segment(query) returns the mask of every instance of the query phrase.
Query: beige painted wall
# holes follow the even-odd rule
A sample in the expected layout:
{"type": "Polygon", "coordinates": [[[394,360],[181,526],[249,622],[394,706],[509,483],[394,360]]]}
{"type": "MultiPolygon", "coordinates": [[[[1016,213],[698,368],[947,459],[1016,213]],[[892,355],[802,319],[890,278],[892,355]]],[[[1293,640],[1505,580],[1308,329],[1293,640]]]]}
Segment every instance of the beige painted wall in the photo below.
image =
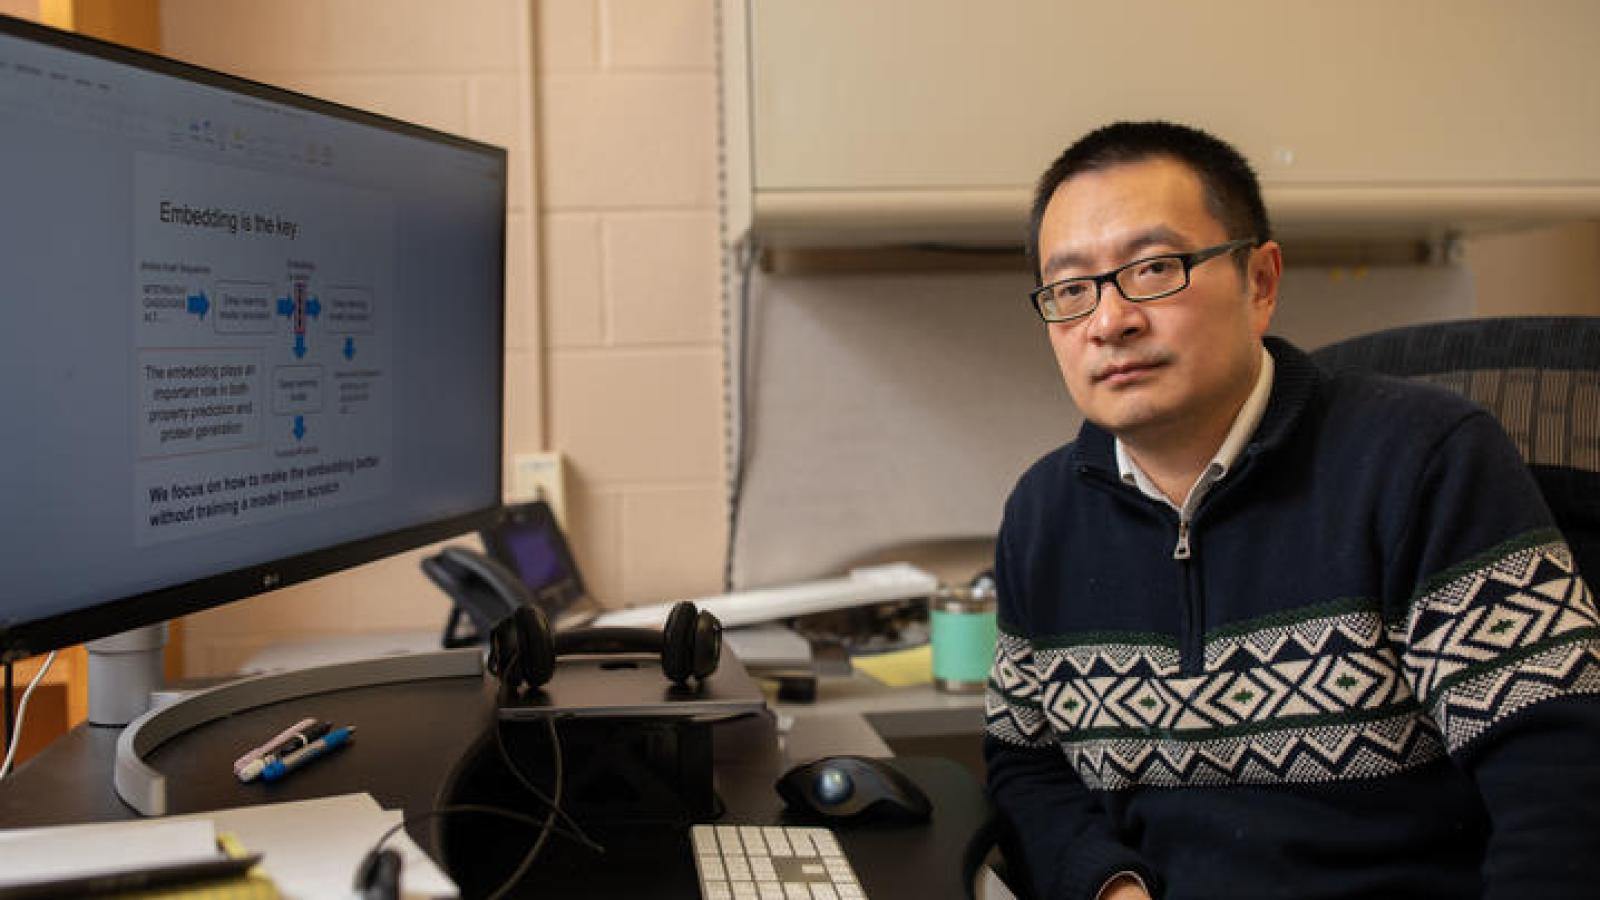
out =
{"type": "MultiPolygon", "coordinates": [[[[543,420],[542,322],[539,312],[537,177],[534,163],[533,14],[522,0],[387,0],[381,4],[359,0],[162,0],[162,48],[167,55],[504,146],[510,150],[508,200],[506,453],[542,450],[546,439],[543,420]]],[[[420,551],[189,617],[186,666],[190,675],[231,671],[261,645],[309,634],[439,628],[448,602],[419,572],[420,551]]]]}
{"type": "MultiPolygon", "coordinates": [[[[261,4],[238,0],[163,0],[163,42],[169,55],[511,147],[507,455],[556,448],[567,460],[567,527],[593,594],[608,604],[704,594],[720,590],[725,527],[713,8],[709,0],[474,0],[465,3],[296,0],[261,4]]],[[[190,617],[187,661],[190,674],[225,673],[266,643],[363,630],[433,629],[444,619],[445,599],[419,574],[420,551],[190,617]]]]}
{"type": "Polygon", "coordinates": [[[703,595],[720,591],[725,534],[723,393],[717,203],[715,42],[712,0],[542,0],[537,7],[537,92],[548,377],[547,421],[550,444],[568,459],[569,531],[592,593],[610,604],[703,595]]]}

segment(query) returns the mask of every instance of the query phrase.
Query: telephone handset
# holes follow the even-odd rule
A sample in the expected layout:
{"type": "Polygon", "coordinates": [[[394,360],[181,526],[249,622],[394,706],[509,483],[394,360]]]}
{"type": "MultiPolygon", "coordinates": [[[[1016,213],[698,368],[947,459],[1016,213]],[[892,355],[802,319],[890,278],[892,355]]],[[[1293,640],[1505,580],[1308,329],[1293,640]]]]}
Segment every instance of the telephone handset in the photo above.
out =
{"type": "MultiPolygon", "coordinates": [[[[458,608],[465,611],[479,635],[489,635],[498,624],[507,619],[520,607],[532,603],[531,592],[518,576],[503,564],[482,554],[460,547],[444,547],[439,554],[423,559],[422,566],[424,573],[453,600],[458,608]]],[[[447,626],[447,644],[452,629],[447,626]]]]}

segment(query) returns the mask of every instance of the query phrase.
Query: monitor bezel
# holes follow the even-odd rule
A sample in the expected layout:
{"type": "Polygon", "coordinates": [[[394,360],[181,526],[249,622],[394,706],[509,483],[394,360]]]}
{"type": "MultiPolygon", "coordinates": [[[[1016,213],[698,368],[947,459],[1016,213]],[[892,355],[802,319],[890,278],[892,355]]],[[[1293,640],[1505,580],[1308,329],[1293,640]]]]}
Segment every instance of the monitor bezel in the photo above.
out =
{"type": "MultiPolygon", "coordinates": [[[[504,412],[495,423],[494,499],[488,505],[447,517],[364,537],[73,610],[0,627],[0,663],[6,663],[190,614],[298,584],[491,526],[500,516],[504,486],[504,412]]],[[[505,391],[507,186],[509,156],[504,148],[261,82],[0,14],[0,34],[75,52],[247,96],[484,154],[498,164],[500,172],[499,271],[501,290],[495,408],[504,410],[505,391]]]]}

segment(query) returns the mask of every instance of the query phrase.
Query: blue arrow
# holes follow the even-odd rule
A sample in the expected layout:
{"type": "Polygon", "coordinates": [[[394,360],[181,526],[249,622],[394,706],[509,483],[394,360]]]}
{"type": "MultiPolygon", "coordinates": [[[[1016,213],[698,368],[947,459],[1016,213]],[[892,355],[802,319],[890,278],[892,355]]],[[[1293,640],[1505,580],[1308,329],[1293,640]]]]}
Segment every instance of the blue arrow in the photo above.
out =
{"type": "Polygon", "coordinates": [[[305,338],[303,334],[297,334],[295,342],[294,351],[297,358],[303,358],[306,352],[305,338]]]}
{"type": "Polygon", "coordinates": [[[318,317],[320,312],[320,300],[314,296],[308,299],[306,307],[307,314],[313,318],[318,317]]]}
{"type": "Polygon", "coordinates": [[[303,416],[296,416],[294,424],[293,433],[297,440],[301,440],[306,432],[303,416]]]}
{"type": "Polygon", "coordinates": [[[292,299],[287,297],[278,298],[277,305],[277,313],[282,316],[289,317],[293,315],[294,311],[294,303],[292,299]]]}
{"type": "Polygon", "coordinates": [[[203,290],[199,294],[187,296],[187,311],[198,316],[203,320],[209,308],[209,302],[203,290]]]}
{"type": "Polygon", "coordinates": [[[355,354],[355,345],[352,337],[347,336],[343,349],[343,354],[347,360],[351,360],[355,354]]]}

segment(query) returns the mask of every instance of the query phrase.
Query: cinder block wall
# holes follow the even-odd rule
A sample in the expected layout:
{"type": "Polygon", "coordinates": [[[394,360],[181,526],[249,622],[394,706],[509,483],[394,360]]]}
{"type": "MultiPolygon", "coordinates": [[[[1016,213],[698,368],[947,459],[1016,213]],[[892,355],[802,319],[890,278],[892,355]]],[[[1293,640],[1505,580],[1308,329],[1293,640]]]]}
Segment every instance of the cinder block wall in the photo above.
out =
{"type": "MultiPolygon", "coordinates": [[[[163,54],[504,146],[510,150],[507,285],[508,296],[506,453],[541,450],[545,445],[542,319],[538,301],[538,179],[534,164],[533,8],[521,0],[463,0],[447,3],[424,0],[274,0],[163,0],[161,7],[163,54]]],[[[448,602],[419,572],[420,551],[190,617],[187,622],[186,671],[193,675],[229,672],[261,646],[282,640],[345,632],[439,628],[448,602]]]]}
{"type": "Polygon", "coordinates": [[[714,10],[712,0],[542,0],[536,8],[536,86],[548,389],[546,419],[550,445],[567,455],[571,537],[593,593],[608,603],[651,601],[720,591],[726,529],[724,476],[720,275],[718,243],[714,10]]]}
{"type": "MultiPolygon", "coordinates": [[[[720,279],[718,249],[714,11],[710,0],[469,0],[274,0],[163,0],[162,47],[167,55],[506,146],[512,151],[508,267],[507,454],[559,449],[568,461],[567,526],[593,593],[608,605],[703,594],[720,589],[725,533],[720,279]]],[[[447,602],[417,570],[421,551],[190,617],[186,645],[189,674],[226,673],[268,643],[345,632],[436,628],[442,623],[447,602]]]]}

